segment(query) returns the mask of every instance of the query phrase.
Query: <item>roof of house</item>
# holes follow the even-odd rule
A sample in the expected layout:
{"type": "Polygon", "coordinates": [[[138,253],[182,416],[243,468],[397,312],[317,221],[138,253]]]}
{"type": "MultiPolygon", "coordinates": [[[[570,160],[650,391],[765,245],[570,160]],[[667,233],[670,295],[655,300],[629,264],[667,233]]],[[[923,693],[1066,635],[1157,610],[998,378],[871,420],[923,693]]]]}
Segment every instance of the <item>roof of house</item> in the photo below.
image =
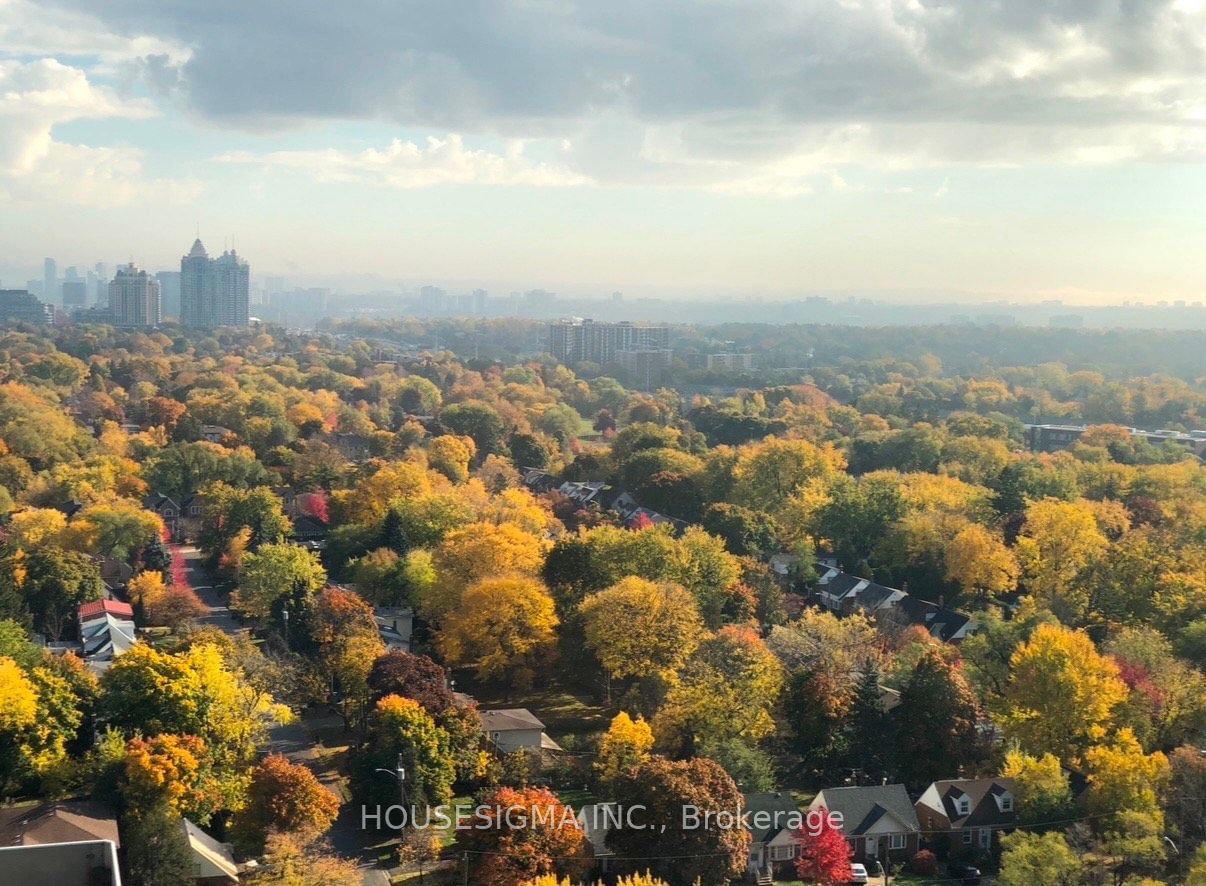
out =
{"type": "Polygon", "coordinates": [[[120,846],[117,823],[114,810],[106,804],[89,800],[43,803],[36,806],[0,809],[0,846],[35,845],[103,840],[108,840],[120,846]]]}
{"type": "Polygon", "coordinates": [[[797,823],[800,811],[798,806],[788,792],[768,792],[744,794],[744,811],[750,813],[745,820],[750,829],[751,836],[753,843],[770,843],[782,830],[789,829],[797,823]]]}
{"type": "Polygon", "coordinates": [[[622,811],[614,801],[581,806],[578,811],[578,821],[593,850],[594,858],[613,856],[614,852],[606,845],[606,838],[617,818],[622,819],[622,811]]]}
{"type": "Polygon", "coordinates": [[[843,831],[848,836],[856,836],[864,833],[885,815],[890,815],[899,821],[906,831],[913,832],[920,830],[914,807],[903,784],[828,788],[820,792],[813,802],[814,808],[822,804],[830,812],[839,812],[843,817],[843,831]]]}
{"type": "Polygon", "coordinates": [[[82,622],[80,639],[83,655],[86,659],[99,658],[113,658],[129,650],[137,641],[135,625],[132,620],[106,613],[86,622],[82,622]]]}
{"type": "Polygon", "coordinates": [[[166,505],[170,505],[179,510],[179,505],[173,498],[157,492],[153,492],[144,497],[142,503],[144,508],[157,511],[166,505]]]}
{"type": "Polygon", "coordinates": [[[994,798],[1014,793],[1013,781],[1009,779],[984,778],[980,779],[948,779],[934,782],[918,802],[924,807],[929,807],[928,799],[933,792],[943,807],[939,810],[953,825],[969,825],[999,823],[1013,821],[1016,817],[1016,811],[1003,812],[996,801],[984,803],[985,798],[994,798]],[[959,813],[958,802],[961,797],[969,799],[969,812],[965,815],[959,813]]]}
{"type": "Polygon", "coordinates": [[[535,729],[543,730],[544,724],[525,708],[503,709],[480,712],[484,728],[488,731],[531,730],[535,729]]]}
{"type": "Polygon", "coordinates": [[[195,854],[204,858],[224,873],[233,881],[238,882],[238,867],[228,846],[219,842],[209,835],[188,819],[184,817],[183,824],[186,837],[192,850],[195,854]]]}
{"type": "Polygon", "coordinates": [[[919,625],[925,627],[931,635],[945,642],[955,637],[971,621],[970,616],[952,609],[912,596],[906,596],[897,603],[911,624],[919,625]]]}
{"type": "Polygon", "coordinates": [[[103,599],[82,604],[79,608],[78,615],[80,621],[86,621],[107,614],[129,619],[133,619],[134,613],[132,606],[128,603],[112,599],[103,599]]]}

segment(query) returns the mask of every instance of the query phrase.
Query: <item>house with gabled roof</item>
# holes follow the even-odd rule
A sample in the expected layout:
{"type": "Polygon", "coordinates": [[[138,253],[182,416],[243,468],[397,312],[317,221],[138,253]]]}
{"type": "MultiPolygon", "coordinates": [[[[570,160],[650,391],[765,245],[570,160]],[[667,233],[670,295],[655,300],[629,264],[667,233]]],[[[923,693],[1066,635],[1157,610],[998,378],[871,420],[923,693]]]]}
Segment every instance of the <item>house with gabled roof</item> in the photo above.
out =
{"type": "Polygon", "coordinates": [[[800,846],[795,834],[803,822],[803,813],[788,792],[764,792],[743,795],[743,824],[751,835],[746,873],[758,883],[772,883],[776,873],[782,873],[793,864],[800,846]]]}
{"type": "Polygon", "coordinates": [[[231,845],[220,842],[209,835],[189,819],[185,818],[182,821],[185,837],[190,849],[193,875],[196,886],[222,886],[239,882],[239,868],[234,859],[231,845]]]}
{"type": "Polygon", "coordinates": [[[1017,805],[1013,780],[1004,778],[982,778],[978,779],[953,779],[936,781],[929,786],[915,804],[916,813],[923,830],[929,834],[949,834],[951,848],[974,847],[987,852],[997,848],[1001,834],[1010,832],[1017,824],[1017,805]]]}
{"type": "Polygon", "coordinates": [[[489,743],[501,753],[511,753],[522,750],[538,753],[544,751],[563,751],[561,747],[544,732],[544,724],[524,707],[516,709],[502,709],[480,712],[482,726],[489,743]]]}
{"type": "Polygon", "coordinates": [[[870,865],[883,860],[890,860],[894,863],[907,861],[918,851],[921,831],[914,806],[903,784],[827,788],[818,793],[810,805],[810,810],[826,809],[831,815],[841,815],[843,833],[853,850],[852,861],[870,865]]]}
{"type": "Polygon", "coordinates": [[[80,655],[93,671],[103,671],[117,657],[129,650],[137,641],[134,613],[130,604],[110,598],[82,604],[78,611],[78,623],[80,655]]]}

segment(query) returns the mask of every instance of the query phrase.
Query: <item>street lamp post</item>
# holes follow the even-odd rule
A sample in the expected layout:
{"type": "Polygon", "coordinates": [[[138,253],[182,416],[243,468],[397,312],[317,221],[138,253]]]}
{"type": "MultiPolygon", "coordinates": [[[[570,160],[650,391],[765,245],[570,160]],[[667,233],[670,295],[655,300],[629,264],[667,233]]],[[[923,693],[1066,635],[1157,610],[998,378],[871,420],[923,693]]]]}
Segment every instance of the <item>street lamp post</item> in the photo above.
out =
{"type": "Polygon", "coordinates": [[[402,825],[400,829],[400,841],[405,839],[406,827],[406,795],[405,788],[406,770],[403,761],[403,755],[399,752],[394,770],[378,768],[374,771],[387,774],[395,778],[398,782],[399,787],[400,803],[403,813],[402,825]]]}
{"type": "Polygon", "coordinates": [[[289,618],[290,614],[286,604],[282,609],[283,631],[283,635],[286,651],[289,651],[289,618]]]}

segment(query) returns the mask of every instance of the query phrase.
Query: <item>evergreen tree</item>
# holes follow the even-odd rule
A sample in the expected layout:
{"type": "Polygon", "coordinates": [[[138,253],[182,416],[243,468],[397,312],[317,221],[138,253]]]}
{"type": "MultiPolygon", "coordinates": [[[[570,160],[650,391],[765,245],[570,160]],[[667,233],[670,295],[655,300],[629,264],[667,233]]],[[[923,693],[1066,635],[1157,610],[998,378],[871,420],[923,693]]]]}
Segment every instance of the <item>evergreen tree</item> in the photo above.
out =
{"type": "Polygon", "coordinates": [[[382,522],[378,546],[392,550],[400,556],[405,556],[410,547],[405,532],[403,518],[396,507],[391,507],[387,511],[382,522]]]}
{"type": "Polygon", "coordinates": [[[870,778],[877,779],[886,774],[892,762],[891,757],[894,744],[894,725],[883,709],[879,671],[874,662],[868,661],[857,684],[846,726],[850,766],[862,769],[870,778]]]}
{"type": "Polygon", "coordinates": [[[194,881],[191,849],[186,838],[181,817],[169,809],[166,803],[158,803],[127,816],[123,822],[122,845],[126,852],[127,866],[130,880],[134,886],[190,886],[194,881]]]}
{"type": "Polygon", "coordinates": [[[145,571],[158,572],[166,576],[170,574],[171,566],[171,557],[165,545],[159,537],[154,537],[144,548],[142,554],[142,566],[145,571]]]}

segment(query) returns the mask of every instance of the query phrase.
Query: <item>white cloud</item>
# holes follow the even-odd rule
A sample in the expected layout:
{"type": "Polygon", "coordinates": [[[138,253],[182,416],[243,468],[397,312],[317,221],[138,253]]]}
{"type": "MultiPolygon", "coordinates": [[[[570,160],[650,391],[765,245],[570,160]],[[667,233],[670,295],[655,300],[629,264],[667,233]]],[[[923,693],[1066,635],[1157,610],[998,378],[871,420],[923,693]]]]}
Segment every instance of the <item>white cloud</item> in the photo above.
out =
{"type": "Polygon", "coordinates": [[[31,62],[0,61],[0,194],[8,203],[29,200],[55,200],[68,203],[121,204],[147,193],[182,196],[195,191],[195,185],[185,182],[142,180],[142,152],[134,148],[93,147],[56,141],[53,133],[55,126],[75,120],[103,118],[145,118],[154,112],[145,102],[124,98],[90,81],[85,72],[50,58],[31,62]]]}
{"type": "Polygon", "coordinates": [[[511,139],[502,154],[466,148],[460,135],[453,134],[444,139],[428,138],[425,146],[395,138],[385,150],[369,149],[356,152],[333,149],[282,151],[264,153],[232,152],[216,158],[223,162],[255,165],[304,173],[320,182],[379,184],[402,189],[454,184],[506,186],[561,187],[589,184],[588,178],[565,166],[528,159],[525,142],[511,139]]]}

